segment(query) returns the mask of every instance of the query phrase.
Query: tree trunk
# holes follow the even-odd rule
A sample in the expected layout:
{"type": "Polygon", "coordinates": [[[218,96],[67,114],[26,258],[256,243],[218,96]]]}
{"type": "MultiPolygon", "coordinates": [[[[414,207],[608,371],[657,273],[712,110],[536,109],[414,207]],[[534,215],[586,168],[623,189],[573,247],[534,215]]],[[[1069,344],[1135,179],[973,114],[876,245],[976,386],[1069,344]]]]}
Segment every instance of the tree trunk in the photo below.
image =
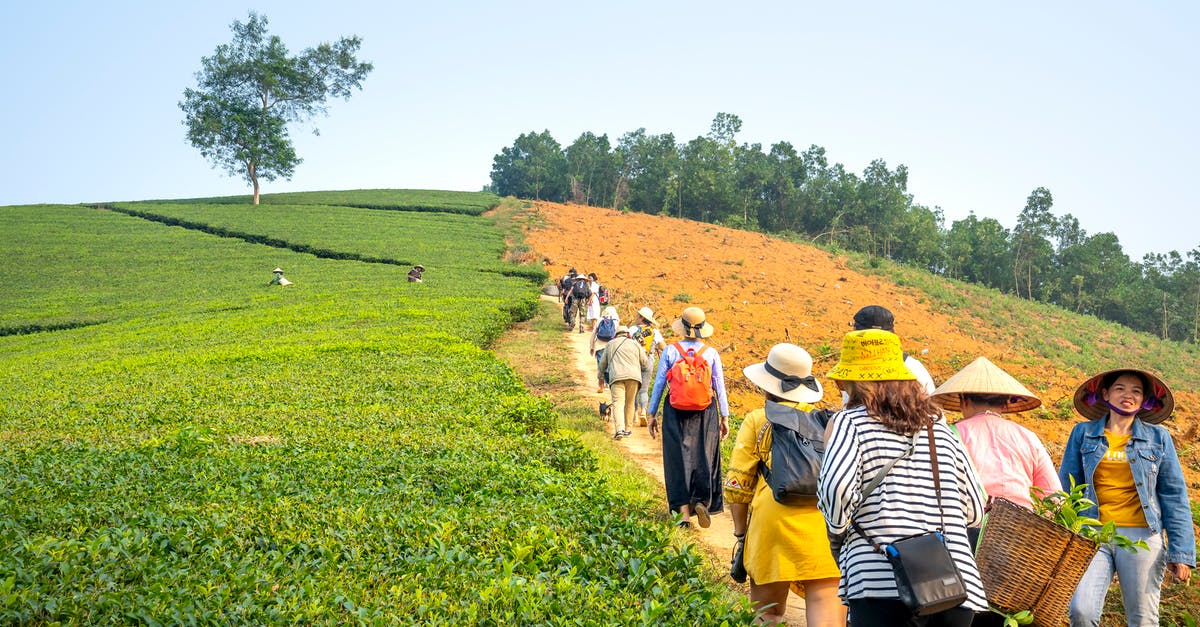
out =
{"type": "Polygon", "coordinates": [[[256,164],[252,163],[249,166],[249,174],[252,181],[253,189],[253,205],[260,205],[260,184],[256,172],[256,164]]]}

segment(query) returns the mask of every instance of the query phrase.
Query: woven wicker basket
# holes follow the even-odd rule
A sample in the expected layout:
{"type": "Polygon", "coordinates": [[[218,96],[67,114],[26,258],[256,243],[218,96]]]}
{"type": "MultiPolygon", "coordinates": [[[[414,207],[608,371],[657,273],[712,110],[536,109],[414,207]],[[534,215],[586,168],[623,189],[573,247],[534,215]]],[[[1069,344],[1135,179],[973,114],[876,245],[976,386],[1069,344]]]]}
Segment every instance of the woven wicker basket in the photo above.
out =
{"type": "Polygon", "coordinates": [[[1072,595],[1098,549],[1096,543],[1003,498],[993,500],[976,556],[988,602],[996,608],[1008,613],[1026,610],[1033,610],[1035,627],[1060,627],[1067,615],[1072,595]]]}

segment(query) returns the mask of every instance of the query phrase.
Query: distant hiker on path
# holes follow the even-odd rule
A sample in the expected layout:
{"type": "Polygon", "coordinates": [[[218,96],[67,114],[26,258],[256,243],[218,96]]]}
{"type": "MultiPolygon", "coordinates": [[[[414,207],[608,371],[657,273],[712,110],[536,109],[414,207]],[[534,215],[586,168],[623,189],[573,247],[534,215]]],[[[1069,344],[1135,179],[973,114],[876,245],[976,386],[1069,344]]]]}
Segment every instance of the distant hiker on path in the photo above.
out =
{"type": "MultiPolygon", "coordinates": [[[[894,333],[894,315],[887,309],[878,305],[869,305],[857,311],[852,320],[851,325],[854,330],[879,329],[894,333]]],[[[913,373],[928,395],[932,395],[937,387],[925,366],[913,356],[905,353],[904,363],[913,373]]]]}
{"type": "Polygon", "coordinates": [[[723,511],[720,441],[729,433],[729,411],[722,364],[718,350],[701,341],[712,336],[714,328],[706,319],[704,311],[697,307],[687,307],[672,325],[673,332],[682,339],[667,346],[660,359],[648,410],[648,426],[652,439],[659,432],[658,407],[663,401],[662,436],[664,478],[670,511],[681,514],[680,526],[689,527],[693,513],[701,527],[709,527],[711,514],[723,511]]]}
{"type": "Polygon", "coordinates": [[[416,265],[408,272],[407,277],[408,282],[422,282],[422,276],[425,269],[423,266],[418,264],[416,265]]]}
{"type": "Polygon", "coordinates": [[[568,309],[569,313],[566,320],[568,327],[577,325],[577,332],[581,334],[585,331],[587,308],[590,293],[587,282],[587,277],[583,275],[577,275],[574,279],[568,302],[568,309]]]}
{"type": "Polygon", "coordinates": [[[607,307],[602,314],[600,321],[592,332],[589,343],[589,353],[594,356],[597,363],[597,373],[599,381],[597,393],[602,392],[605,384],[609,383],[605,376],[605,371],[599,366],[607,345],[614,339],[620,324],[619,314],[615,307],[607,307]]]}
{"type": "Polygon", "coordinates": [[[613,439],[618,439],[632,435],[627,426],[627,419],[632,420],[634,412],[635,400],[641,384],[641,373],[647,358],[644,351],[637,341],[630,339],[627,327],[617,325],[615,338],[601,351],[603,355],[598,367],[598,383],[602,386],[607,376],[611,396],[615,431],[613,439]]]}
{"type": "Polygon", "coordinates": [[[586,318],[590,329],[594,329],[600,317],[601,307],[599,300],[600,285],[596,273],[588,273],[588,288],[589,292],[588,297],[586,318]]]}
{"type": "Polygon", "coordinates": [[[665,341],[660,331],[652,309],[648,307],[642,307],[638,312],[636,323],[630,327],[630,337],[639,342],[648,358],[642,377],[642,384],[638,394],[636,403],[638,426],[644,426],[648,425],[647,414],[647,408],[649,404],[649,395],[657,368],[659,355],[666,346],[665,341]]]}
{"type": "Polygon", "coordinates": [[[294,283],[285,277],[282,268],[276,267],[273,271],[274,275],[272,279],[269,283],[269,285],[274,285],[287,286],[294,283]]]}
{"type": "Polygon", "coordinates": [[[559,290],[559,301],[564,304],[564,320],[567,316],[565,307],[568,302],[575,277],[578,274],[576,270],[573,266],[558,282],[559,290]]]}
{"type": "Polygon", "coordinates": [[[1088,484],[1084,496],[1097,504],[1078,515],[1099,519],[1101,523],[1115,523],[1118,532],[1132,540],[1144,540],[1150,549],[1131,552],[1103,543],[1079,584],[1070,603],[1070,620],[1073,627],[1098,625],[1114,572],[1118,576],[1128,626],[1158,626],[1161,585],[1166,571],[1177,581],[1188,581],[1195,564],[1196,545],[1187,486],[1171,434],[1159,424],[1170,417],[1174,408],[1173,394],[1161,379],[1144,370],[1127,368],[1103,372],[1083,381],[1072,398],[1077,413],[1090,420],[1072,428],[1059,470],[1062,484],[1088,484]]]}
{"type": "Polygon", "coordinates": [[[810,412],[823,397],[823,387],[812,375],[812,358],[802,347],[785,343],[772,346],[765,362],[746,367],[742,373],[762,391],[767,408],[756,409],[747,414],[738,432],[723,487],[733,524],[734,535],[743,546],[742,559],[750,581],[750,599],[762,613],[762,624],[775,624],[783,620],[790,589],[794,586],[803,591],[807,621],[810,627],[845,627],[846,610],[838,596],[840,570],[831,555],[824,517],[816,506],[815,497],[811,502],[791,505],[778,503],[762,469],[772,469],[772,447],[774,432],[766,412],[783,409],[810,412]]]}

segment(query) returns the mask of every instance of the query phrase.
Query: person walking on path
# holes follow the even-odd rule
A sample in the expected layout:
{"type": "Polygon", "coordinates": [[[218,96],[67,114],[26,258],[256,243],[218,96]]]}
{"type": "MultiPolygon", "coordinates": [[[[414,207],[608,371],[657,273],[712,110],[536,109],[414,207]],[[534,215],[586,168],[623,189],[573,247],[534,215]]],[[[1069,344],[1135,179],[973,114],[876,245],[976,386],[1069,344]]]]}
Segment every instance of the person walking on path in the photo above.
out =
{"type": "Polygon", "coordinates": [[[899,338],[886,330],[868,329],[845,334],[839,363],[826,375],[849,395],[848,405],[832,418],[818,485],[818,504],[832,534],[847,534],[838,556],[841,575],[839,594],[848,606],[850,623],[856,626],[916,626],[965,627],[971,624],[976,612],[988,611],[982,583],[967,535],[967,527],[982,524],[985,496],[965,449],[905,364],[899,338]],[[965,603],[928,616],[917,617],[900,598],[895,572],[878,546],[939,529],[966,591],[965,603]],[[879,481],[872,491],[864,488],[874,477],[879,481]]]}
{"type": "Polygon", "coordinates": [[[613,418],[615,431],[613,439],[618,439],[632,435],[625,421],[633,419],[636,396],[641,385],[641,374],[647,358],[644,351],[638,342],[630,338],[628,328],[617,325],[614,339],[603,349],[598,371],[598,385],[603,386],[606,374],[611,396],[613,418]]]}
{"type": "Polygon", "coordinates": [[[601,323],[596,325],[591,334],[589,341],[589,353],[595,358],[597,365],[597,375],[599,382],[596,393],[602,392],[604,385],[608,382],[605,377],[605,370],[599,366],[606,347],[616,336],[620,321],[619,315],[615,307],[610,307],[605,308],[601,316],[601,323]]]}
{"type": "MultiPolygon", "coordinates": [[[[738,430],[723,488],[724,498],[729,507],[735,537],[744,544],[743,559],[750,581],[750,599],[759,610],[762,624],[776,624],[783,620],[790,590],[795,589],[804,596],[808,627],[845,627],[846,611],[838,597],[839,571],[830,551],[824,517],[814,503],[787,505],[778,503],[760,468],[772,468],[771,449],[774,432],[764,407],[748,413],[738,430]]],[[[743,370],[744,375],[761,390],[768,406],[776,404],[808,413],[823,396],[822,386],[812,375],[812,358],[802,347],[785,343],[771,347],[765,362],[751,365],[743,370]]]]}
{"type": "Polygon", "coordinates": [[[729,433],[728,402],[721,359],[718,350],[703,343],[715,330],[699,307],[687,307],[672,325],[673,332],[683,339],[666,347],[660,359],[648,410],[648,429],[653,439],[661,427],[657,416],[659,405],[664,399],[661,425],[664,474],[669,509],[680,514],[679,526],[689,527],[693,513],[701,527],[709,527],[711,514],[723,511],[722,481],[720,443],[729,433]],[[707,405],[697,407],[695,402],[705,393],[696,386],[705,386],[709,396],[707,405]],[[708,372],[707,380],[687,375],[708,372]],[[670,393],[664,400],[669,377],[673,380],[670,393]]]}
{"type": "Polygon", "coordinates": [[[1035,486],[1047,494],[1063,489],[1056,469],[1044,445],[1032,431],[1006,418],[1002,414],[1025,412],[1041,406],[1041,400],[1013,377],[982,355],[953,376],[935,390],[932,400],[944,410],[961,412],[964,419],[954,423],[989,498],[1004,498],[1032,510],[1030,488],[1035,486]]]}
{"type": "MultiPolygon", "coordinates": [[[[856,312],[851,322],[851,327],[855,330],[878,329],[894,333],[894,317],[891,311],[879,305],[869,305],[856,312]]],[[[911,355],[904,353],[904,363],[912,372],[927,394],[932,395],[937,387],[931,376],[923,363],[911,355]]]]}
{"type": "Polygon", "coordinates": [[[1078,515],[1098,519],[1102,524],[1115,523],[1117,532],[1135,541],[1144,540],[1150,550],[1126,551],[1110,543],[1102,545],[1077,587],[1070,604],[1071,627],[1098,626],[1114,571],[1119,579],[1127,623],[1132,627],[1159,626],[1159,605],[1162,581],[1167,571],[1177,581],[1187,581],[1195,564],[1195,539],[1187,486],[1171,434],[1159,424],[1170,417],[1174,407],[1173,394],[1161,379],[1144,370],[1125,368],[1095,374],[1080,385],[1073,396],[1075,410],[1089,421],[1075,425],[1069,437],[1058,474],[1063,485],[1087,483],[1084,496],[1096,504],[1078,515]]]}
{"type": "Polygon", "coordinates": [[[600,286],[596,273],[589,273],[587,276],[587,281],[588,292],[586,310],[586,319],[590,329],[594,329],[599,320],[601,312],[601,306],[599,300],[599,294],[600,286]]]}
{"type": "Polygon", "coordinates": [[[647,409],[649,402],[649,396],[657,366],[659,356],[666,345],[665,341],[655,319],[653,310],[649,307],[644,306],[638,310],[636,323],[630,327],[630,337],[638,341],[642,346],[648,358],[642,374],[642,384],[637,397],[636,409],[639,427],[648,425],[647,414],[647,409]]]}
{"type": "Polygon", "coordinates": [[[582,334],[585,330],[586,317],[590,291],[587,284],[587,277],[581,274],[574,278],[568,302],[568,314],[566,319],[568,327],[577,325],[577,332],[582,334]]]}

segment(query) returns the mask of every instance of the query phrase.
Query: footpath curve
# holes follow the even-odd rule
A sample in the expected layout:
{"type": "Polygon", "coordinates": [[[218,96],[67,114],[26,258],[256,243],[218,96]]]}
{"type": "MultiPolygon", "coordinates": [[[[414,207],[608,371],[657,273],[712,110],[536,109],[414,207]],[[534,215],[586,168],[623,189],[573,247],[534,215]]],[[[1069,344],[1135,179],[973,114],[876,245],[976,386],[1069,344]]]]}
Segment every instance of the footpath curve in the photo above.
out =
{"type": "MultiPolygon", "coordinates": [[[[595,359],[589,352],[590,333],[579,333],[572,329],[563,333],[569,337],[568,345],[572,348],[578,384],[573,391],[578,395],[593,401],[597,406],[599,402],[611,402],[608,389],[601,393],[596,393],[597,369],[595,359]]],[[[660,484],[664,484],[661,445],[660,439],[651,439],[647,427],[626,426],[633,434],[616,442],[619,448],[646,473],[654,477],[660,484]]],[[[723,562],[727,562],[732,553],[734,542],[731,518],[727,512],[711,516],[711,527],[704,529],[693,523],[691,531],[699,545],[716,556],[723,562]]],[[[785,615],[786,625],[807,627],[803,598],[793,592],[789,596],[788,605],[785,615]]],[[[604,427],[611,436],[613,428],[612,423],[608,423],[604,427]]],[[[543,295],[542,298],[554,302],[558,302],[556,298],[543,295]]]]}

